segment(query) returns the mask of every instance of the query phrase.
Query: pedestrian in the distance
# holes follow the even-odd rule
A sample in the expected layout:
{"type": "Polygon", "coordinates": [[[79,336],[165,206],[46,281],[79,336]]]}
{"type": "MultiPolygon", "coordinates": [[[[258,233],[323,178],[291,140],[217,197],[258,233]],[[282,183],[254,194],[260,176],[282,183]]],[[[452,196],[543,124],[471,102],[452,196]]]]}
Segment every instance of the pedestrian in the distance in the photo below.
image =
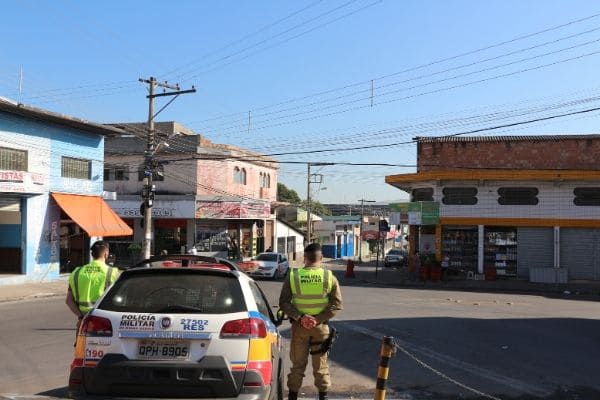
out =
{"type": "Polygon", "coordinates": [[[284,281],[279,301],[279,306],[290,318],[292,325],[292,335],[290,347],[290,359],[292,364],[287,383],[289,391],[288,400],[296,400],[303,381],[305,371],[310,354],[312,361],[314,383],[318,390],[320,400],[327,400],[331,382],[327,361],[329,352],[321,345],[331,339],[328,321],[335,316],[338,311],[342,309],[342,297],[338,282],[332,272],[321,267],[322,257],[321,245],[314,243],[306,247],[304,253],[304,267],[299,269],[290,269],[289,278],[284,281]]]}
{"type": "Polygon", "coordinates": [[[91,247],[91,252],[93,260],[88,264],[77,268],[70,274],[69,281],[69,285],[66,298],[66,303],[69,308],[78,318],[78,325],[85,315],[90,311],[97,299],[101,297],[109,286],[115,281],[118,276],[118,270],[115,268],[106,264],[109,254],[109,246],[107,242],[103,241],[97,241],[91,247]]]}

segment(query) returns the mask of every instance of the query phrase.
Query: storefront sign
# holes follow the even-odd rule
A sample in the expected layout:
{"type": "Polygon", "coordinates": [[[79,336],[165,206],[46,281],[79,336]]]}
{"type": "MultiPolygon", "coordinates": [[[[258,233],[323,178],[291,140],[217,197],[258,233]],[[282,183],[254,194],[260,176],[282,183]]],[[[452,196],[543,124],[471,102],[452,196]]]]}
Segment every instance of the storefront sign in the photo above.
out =
{"type": "Polygon", "coordinates": [[[0,170],[0,192],[38,193],[43,193],[45,190],[44,186],[48,185],[48,177],[42,174],[34,173],[23,171],[0,170]]]}
{"type": "Polygon", "coordinates": [[[390,203],[389,206],[392,213],[390,216],[390,224],[398,225],[401,224],[405,224],[409,223],[408,211],[410,203],[406,202],[407,203],[390,203]],[[399,222],[394,219],[392,223],[392,215],[398,213],[399,222]]]}
{"type": "Polygon", "coordinates": [[[437,225],[439,222],[439,202],[428,202],[420,201],[418,202],[413,202],[409,203],[407,211],[408,215],[408,223],[411,225],[437,225]]]}
{"type": "MultiPolygon", "coordinates": [[[[190,219],[194,219],[194,200],[179,200],[169,201],[155,200],[154,205],[152,208],[152,216],[158,218],[169,218],[190,219]]],[[[140,211],[141,199],[138,201],[126,200],[106,201],[110,206],[119,216],[127,218],[141,218],[142,216],[140,211]]]]}
{"type": "Polygon", "coordinates": [[[245,200],[239,201],[218,201],[196,200],[196,206],[195,217],[199,219],[258,219],[269,218],[271,213],[270,204],[265,202],[245,200]]]}

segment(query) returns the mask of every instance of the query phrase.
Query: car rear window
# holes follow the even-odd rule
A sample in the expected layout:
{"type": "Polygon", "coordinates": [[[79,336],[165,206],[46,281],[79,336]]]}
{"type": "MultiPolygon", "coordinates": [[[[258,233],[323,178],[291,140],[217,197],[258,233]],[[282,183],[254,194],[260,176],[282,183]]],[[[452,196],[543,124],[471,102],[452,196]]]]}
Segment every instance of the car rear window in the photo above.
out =
{"type": "Polygon", "coordinates": [[[122,276],[114,285],[97,308],[110,311],[127,312],[160,313],[183,313],[222,314],[246,311],[246,306],[241,288],[238,279],[232,276],[212,274],[188,273],[167,273],[161,270],[161,273],[144,273],[122,276]]]}
{"type": "Polygon", "coordinates": [[[259,254],[256,258],[256,260],[263,261],[278,261],[278,257],[277,254],[259,254]]]}

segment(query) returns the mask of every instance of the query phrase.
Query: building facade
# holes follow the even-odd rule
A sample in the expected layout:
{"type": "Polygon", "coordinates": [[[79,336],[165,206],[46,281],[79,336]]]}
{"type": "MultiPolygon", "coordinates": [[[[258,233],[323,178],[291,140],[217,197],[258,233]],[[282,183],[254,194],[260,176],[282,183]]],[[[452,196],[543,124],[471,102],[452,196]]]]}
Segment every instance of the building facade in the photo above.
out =
{"type": "Polygon", "coordinates": [[[417,173],[386,176],[386,182],[409,193],[413,202],[436,203],[439,207],[439,215],[435,223],[412,223],[410,229],[411,253],[418,250],[434,252],[438,261],[448,263],[450,269],[468,276],[483,274],[490,279],[500,276],[523,278],[542,275],[555,276],[559,271],[570,280],[600,280],[600,165],[597,160],[600,149],[600,135],[574,135],[568,136],[463,137],[447,138],[419,138],[417,146],[417,173]]]}
{"type": "Polygon", "coordinates": [[[104,140],[106,136],[121,133],[116,129],[0,99],[0,257],[4,260],[0,265],[0,283],[16,283],[33,280],[49,280],[57,278],[61,270],[66,271],[89,260],[89,246],[91,241],[106,235],[118,236],[131,233],[129,229],[103,201],[103,160],[104,140]]]}
{"type": "MultiPolygon", "coordinates": [[[[156,123],[159,134],[158,147],[155,157],[157,168],[153,180],[156,187],[153,210],[153,254],[165,250],[171,253],[175,252],[188,251],[193,247],[201,254],[247,258],[275,245],[274,235],[275,221],[271,211],[271,203],[276,200],[277,175],[278,167],[274,160],[234,146],[216,144],[175,122],[156,123]]],[[[115,211],[133,227],[134,234],[123,247],[141,244],[143,231],[140,194],[143,188],[145,143],[139,124],[116,124],[120,128],[126,130],[132,134],[109,139],[106,145],[105,190],[116,192],[118,200],[109,202],[115,211]]]]}
{"type": "Polygon", "coordinates": [[[344,259],[358,257],[360,242],[360,215],[356,216],[322,216],[322,221],[314,221],[314,234],[318,241],[322,244],[323,254],[326,257],[336,259],[344,259]]]}

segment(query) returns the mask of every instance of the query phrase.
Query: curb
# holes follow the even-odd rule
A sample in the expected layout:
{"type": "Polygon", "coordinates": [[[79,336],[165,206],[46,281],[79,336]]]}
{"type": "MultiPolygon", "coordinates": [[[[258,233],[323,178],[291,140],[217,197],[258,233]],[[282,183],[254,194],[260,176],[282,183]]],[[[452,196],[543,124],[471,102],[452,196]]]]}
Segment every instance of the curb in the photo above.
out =
{"type": "MultiPolygon", "coordinates": [[[[0,303],[10,302],[14,302],[26,300],[57,297],[61,295],[61,293],[55,293],[39,293],[19,296],[4,298],[0,298],[0,303]]],[[[0,395],[0,399],[3,399],[5,395],[0,395]]],[[[20,398],[19,395],[9,395],[12,396],[16,396],[20,398]]],[[[45,396],[40,396],[41,399],[45,396]]]]}

